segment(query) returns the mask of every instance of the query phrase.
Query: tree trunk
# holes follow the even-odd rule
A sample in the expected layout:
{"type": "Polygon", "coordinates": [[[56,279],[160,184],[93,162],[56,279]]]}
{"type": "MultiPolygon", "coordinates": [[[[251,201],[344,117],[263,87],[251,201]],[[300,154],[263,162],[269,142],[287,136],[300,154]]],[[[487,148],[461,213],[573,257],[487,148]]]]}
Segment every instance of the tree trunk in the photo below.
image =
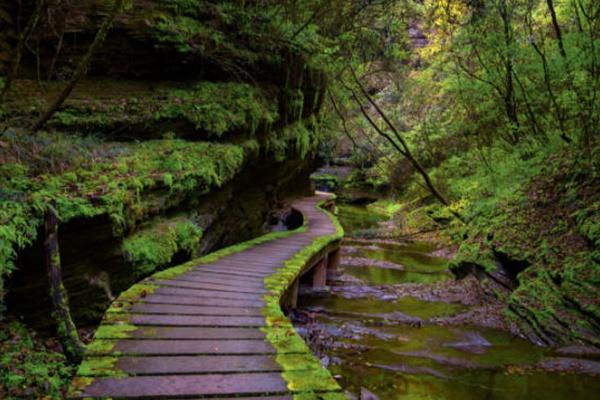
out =
{"type": "Polygon", "coordinates": [[[53,314],[57,327],[57,333],[61,342],[64,352],[69,361],[76,364],[80,362],[82,358],[84,350],[84,346],[80,339],[75,325],[71,318],[68,300],[68,295],[62,282],[61,263],[58,240],[58,227],[57,216],[55,210],[56,203],[53,201],[45,216],[45,261],[49,279],[50,291],[54,309],[53,314]]]}
{"type": "Polygon", "coordinates": [[[67,85],[46,111],[45,111],[31,127],[31,133],[37,132],[49,120],[65,101],[81,78],[86,74],[87,69],[96,50],[104,40],[115,18],[123,7],[124,0],[115,0],[114,7],[103,23],[86,53],[80,62],[75,72],[67,85]]]}
{"type": "Polygon", "coordinates": [[[558,22],[553,2],[553,0],[547,0],[547,5],[550,12],[553,26],[555,33],[557,37],[560,53],[562,57],[566,60],[567,56],[563,42],[561,30],[558,22]]]}
{"type": "MultiPolygon", "coordinates": [[[[378,134],[382,136],[402,155],[409,160],[413,167],[422,178],[429,192],[443,205],[448,207],[450,204],[443,194],[437,189],[426,170],[421,164],[413,155],[405,140],[401,136],[400,132],[370,95],[359,79],[354,70],[351,68],[352,74],[363,95],[374,108],[393,133],[398,142],[396,142],[391,136],[387,134],[371,119],[354,90],[346,86],[351,91],[353,99],[357,102],[363,114],[371,126],[375,129],[378,134]]],[[[460,222],[465,222],[461,214],[449,208],[449,210],[460,222]]]]}
{"type": "Polygon", "coordinates": [[[517,105],[513,80],[514,67],[512,57],[512,51],[513,39],[511,21],[511,15],[508,9],[507,0],[502,0],[500,3],[500,13],[503,23],[503,29],[505,45],[504,65],[505,69],[505,98],[504,98],[506,113],[511,124],[510,128],[512,135],[513,144],[517,144],[520,141],[519,132],[520,123],[518,118],[517,105]]]}

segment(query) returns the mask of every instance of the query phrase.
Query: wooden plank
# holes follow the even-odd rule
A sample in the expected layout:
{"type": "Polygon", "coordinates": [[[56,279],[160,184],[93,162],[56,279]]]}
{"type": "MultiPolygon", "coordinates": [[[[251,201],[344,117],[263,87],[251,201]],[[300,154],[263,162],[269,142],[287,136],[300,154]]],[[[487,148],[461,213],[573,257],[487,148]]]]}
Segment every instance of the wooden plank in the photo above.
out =
{"type": "Polygon", "coordinates": [[[241,263],[236,265],[232,263],[222,262],[222,263],[210,265],[211,264],[206,264],[205,267],[212,268],[218,268],[219,271],[247,272],[250,272],[254,274],[265,274],[269,275],[271,274],[283,265],[283,264],[271,267],[267,266],[263,267],[255,266],[251,266],[247,264],[243,264],[241,263]]]}
{"type": "Polygon", "coordinates": [[[214,272],[218,273],[222,275],[233,276],[247,277],[258,278],[264,279],[270,275],[270,273],[260,273],[251,271],[237,270],[226,269],[218,267],[210,266],[204,266],[200,267],[197,267],[197,269],[194,269],[187,274],[191,275],[197,272],[214,272]]]}
{"type": "Polygon", "coordinates": [[[186,282],[207,283],[223,285],[227,285],[231,287],[240,288],[258,288],[260,289],[264,288],[264,280],[248,281],[249,280],[240,281],[236,279],[231,279],[223,278],[221,274],[219,278],[212,276],[206,276],[199,278],[193,276],[189,276],[185,275],[171,280],[177,282],[186,282]]]}
{"type": "MultiPolygon", "coordinates": [[[[234,327],[221,328],[209,327],[171,327],[149,326],[139,326],[134,330],[127,332],[128,336],[133,339],[152,339],[181,340],[196,339],[200,340],[215,339],[227,340],[246,339],[261,339],[265,338],[265,334],[256,328],[234,327]]],[[[95,334],[95,339],[118,339],[111,330],[106,331],[100,330],[95,334]]]]}
{"type": "Polygon", "coordinates": [[[262,294],[255,294],[239,293],[216,291],[212,290],[194,289],[171,287],[160,287],[155,290],[153,294],[160,295],[162,294],[169,295],[201,297],[206,297],[214,299],[247,300],[251,300],[258,301],[262,299],[262,294]]]}
{"type": "Polygon", "coordinates": [[[203,315],[226,316],[252,316],[261,317],[263,312],[258,308],[230,307],[207,306],[185,305],[159,304],[139,303],[124,307],[124,310],[130,312],[140,314],[161,314],[184,315],[203,315]]]}
{"type": "Polygon", "coordinates": [[[155,356],[151,357],[127,356],[119,358],[116,364],[116,368],[126,373],[136,375],[193,374],[235,372],[270,372],[281,371],[281,367],[271,355],[209,355],[197,355],[195,356],[155,356]]]}
{"type": "Polygon", "coordinates": [[[131,314],[128,318],[129,323],[140,326],[146,325],[159,326],[163,326],[214,327],[261,327],[265,325],[264,317],[217,316],[180,315],[144,314],[131,314]]]}
{"type": "Polygon", "coordinates": [[[248,396],[264,394],[284,394],[288,392],[287,385],[279,373],[254,373],[250,374],[221,374],[199,375],[148,376],[119,378],[96,378],[79,398],[92,397],[172,397],[177,396],[182,397],[228,395],[244,395],[248,396]]]}
{"type": "Polygon", "coordinates": [[[244,266],[251,267],[276,268],[282,266],[285,260],[280,261],[276,261],[271,258],[273,257],[266,256],[266,258],[264,254],[259,254],[254,256],[248,255],[249,256],[242,259],[226,259],[222,260],[217,264],[220,265],[244,266]]]}
{"type": "Polygon", "coordinates": [[[155,339],[135,340],[103,340],[102,347],[108,350],[100,350],[95,353],[90,351],[91,354],[107,355],[118,353],[125,355],[181,355],[238,354],[274,354],[275,351],[271,344],[264,340],[182,340],[163,340],[155,339]]]}
{"type": "Polygon", "coordinates": [[[265,303],[261,300],[257,300],[245,299],[244,300],[212,298],[188,296],[180,296],[165,294],[164,295],[158,294],[147,295],[143,300],[143,302],[157,304],[170,304],[193,305],[228,307],[263,307],[265,303]]]}
{"type": "Polygon", "coordinates": [[[152,280],[150,281],[160,286],[167,287],[173,287],[210,290],[226,292],[240,293],[257,294],[263,294],[267,291],[263,288],[247,288],[235,287],[225,284],[220,284],[197,282],[190,282],[170,280],[152,280]]]}

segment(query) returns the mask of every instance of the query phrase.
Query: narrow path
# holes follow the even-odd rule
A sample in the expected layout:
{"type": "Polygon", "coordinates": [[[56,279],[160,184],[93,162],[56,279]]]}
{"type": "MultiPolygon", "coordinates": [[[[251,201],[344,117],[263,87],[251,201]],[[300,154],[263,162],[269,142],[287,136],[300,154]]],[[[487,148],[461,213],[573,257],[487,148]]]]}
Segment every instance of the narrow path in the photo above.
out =
{"type": "MultiPolygon", "coordinates": [[[[336,233],[336,228],[330,217],[316,206],[327,197],[322,194],[296,201],[293,206],[302,213],[309,226],[303,231],[269,241],[206,263],[192,265],[182,273],[158,273],[125,292],[113,303],[88,349],[71,389],[71,398],[209,398],[312,399],[329,399],[342,398],[339,388],[327,371],[314,362],[302,362],[312,357],[307,348],[290,347],[289,351],[278,349],[267,339],[268,325],[265,297],[269,292],[264,281],[283,267],[285,263],[318,239],[336,233]]],[[[290,286],[296,276],[292,276],[285,286],[290,286]]],[[[288,335],[296,335],[293,330],[288,335]]]]}

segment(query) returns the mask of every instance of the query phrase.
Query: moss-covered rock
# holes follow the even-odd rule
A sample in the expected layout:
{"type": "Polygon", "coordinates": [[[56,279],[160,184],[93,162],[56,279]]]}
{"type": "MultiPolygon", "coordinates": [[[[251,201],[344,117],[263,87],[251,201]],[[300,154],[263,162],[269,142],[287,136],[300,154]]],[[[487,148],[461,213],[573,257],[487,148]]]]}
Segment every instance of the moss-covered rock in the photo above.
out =
{"type": "Polygon", "coordinates": [[[501,272],[495,278],[503,277],[513,281],[515,286],[505,285],[504,295],[494,291],[507,302],[506,315],[533,341],[540,344],[559,345],[577,342],[599,346],[600,320],[600,308],[597,303],[598,291],[600,287],[600,259],[598,249],[598,223],[597,212],[600,202],[600,195],[593,170],[583,169],[572,161],[573,150],[565,148],[563,154],[556,155],[532,165],[533,175],[521,189],[500,200],[492,207],[479,207],[479,213],[472,215],[463,232],[464,239],[452,268],[459,275],[468,271],[461,267],[473,266],[489,275],[497,271],[501,272]]]}
{"type": "Polygon", "coordinates": [[[133,234],[123,240],[122,248],[124,256],[133,266],[136,276],[144,276],[163,266],[167,266],[178,252],[184,252],[190,257],[197,248],[203,232],[193,221],[188,218],[182,216],[174,218],[157,220],[146,226],[142,226],[133,234]]]}

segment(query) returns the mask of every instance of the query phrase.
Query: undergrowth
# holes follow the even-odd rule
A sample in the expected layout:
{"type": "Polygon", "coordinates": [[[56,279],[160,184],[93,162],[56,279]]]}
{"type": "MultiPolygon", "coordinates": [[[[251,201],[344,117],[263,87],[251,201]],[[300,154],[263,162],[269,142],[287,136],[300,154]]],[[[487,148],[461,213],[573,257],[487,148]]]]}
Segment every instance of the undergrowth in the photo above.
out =
{"type": "Polygon", "coordinates": [[[137,223],[153,213],[177,204],[190,193],[198,195],[219,187],[232,179],[242,168],[248,154],[256,151],[256,143],[251,141],[238,145],[172,140],[147,141],[139,144],[102,144],[98,146],[99,150],[92,150],[85,145],[73,147],[74,156],[67,158],[59,165],[53,164],[54,152],[39,143],[48,142],[61,148],[68,148],[70,141],[59,134],[54,135],[44,134],[32,139],[28,136],[8,131],[0,137],[0,160],[4,160],[0,167],[0,290],[3,278],[15,268],[13,262],[18,250],[32,243],[35,239],[43,217],[51,202],[55,200],[61,224],[80,217],[92,217],[105,214],[111,218],[115,235],[119,236],[134,229],[137,223]]]}
{"type": "Polygon", "coordinates": [[[67,361],[63,354],[48,350],[41,341],[21,323],[13,319],[0,322],[0,384],[0,398],[7,399],[39,398],[50,399],[64,399],[66,395],[66,389],[73,373],[73,368],[67,365],[67,361]]]}

